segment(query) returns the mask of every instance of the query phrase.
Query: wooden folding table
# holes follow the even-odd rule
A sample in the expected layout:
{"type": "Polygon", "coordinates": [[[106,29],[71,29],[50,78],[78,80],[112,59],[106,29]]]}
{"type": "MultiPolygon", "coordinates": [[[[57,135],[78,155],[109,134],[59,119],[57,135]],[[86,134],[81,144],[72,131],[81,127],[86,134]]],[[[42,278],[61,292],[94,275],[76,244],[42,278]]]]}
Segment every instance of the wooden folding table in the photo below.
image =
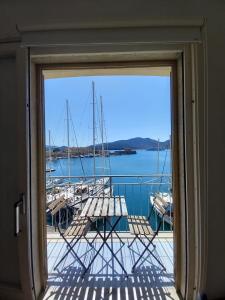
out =
{"type": "Polygon", "coordinates": [[[103,247],[106,245],[110,251],[112,255],[119,264],[121,268],[127,276],[127,272],[112,249],[107,242],[107,241],[113,232],[117,235],[120,241],[121,239],[115,229],[122,217],[127,217],[128,213],[126,204],[124,196],[115,196],[111,197],[107,196],[101,196],[97,197],[89,197],[80,215],[82,217],[87,217],[92,224],[96,219],[103,219],[103,232],[100,231],[96,225],[97,234],[99,235],[103,242],[102,244],[92,259],[83,275],[84,275],[93,263],[103,247]],[[107,223],[109,226],[109,230],[107,233],[106,229],[107,223]]]}

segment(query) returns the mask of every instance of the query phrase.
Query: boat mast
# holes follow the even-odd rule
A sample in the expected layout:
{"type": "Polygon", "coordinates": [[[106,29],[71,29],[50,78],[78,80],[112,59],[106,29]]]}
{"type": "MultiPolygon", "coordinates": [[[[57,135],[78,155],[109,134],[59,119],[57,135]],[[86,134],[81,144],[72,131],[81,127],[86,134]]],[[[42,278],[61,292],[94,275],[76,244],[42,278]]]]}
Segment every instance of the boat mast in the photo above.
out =
{"type": "Polygon", "coordinates": [[[170,167],[169,165],[171,177],[170,180],[171,185],[170,190],[172,189],[172,152],[171,154],[172,144],[171,135],[170,133],[169,139],[169,143],[170,157],[169,156],[170,162],[170,167]]]}
{"type": "Polygon", "coordinates": [[[92,106],[93,110],[93,169],[94,181],[96,181],[96,169],[95,152],[95,84],[93,80],[92,83],[92,88],[93,104],[93,108],[92,106]]]}
{"type": "Polygon", "coordinates": [[[69,124],[69,107],[68,100],[66,100],[66,107],[67,123],[67,150],[68,166],[68,171],[69,181],[70,179],[71,172],[70,167],[70,139],[69,124]]]}
{"type": "Polygon", "coordinates": [[[49,133],[49,159],[48,157],[49,162],[48,167],[49,165],[49,174],[50,172],[49,177],[51,174],[51,163],[50,165],[51,157],[51,144],[50,133],[50,129],[48,133],[49,133]]]}
{"type": "Polygon", "coordinates": [[[157,164],[157,173],[159,176],[159,137],[158,139],[158,151],[157,164]]]}
{"type": "Polygon", "coordinates": [[[51,143],[50,134],[50,130],[48,131],[49,135],[49,160],[51,160],[51,146],[50,141],[51,143]]]}
{"type": "Polygon", "coordinates": [[[104,138],[103,123],[104,123],[103,116],[103,107],[102,96],[100,96],[100,103],[101,119],[101,137],[102,147],[102,151],[103,167],[103,175],[105,172],[105,160],[104,145],[104,138]]]}

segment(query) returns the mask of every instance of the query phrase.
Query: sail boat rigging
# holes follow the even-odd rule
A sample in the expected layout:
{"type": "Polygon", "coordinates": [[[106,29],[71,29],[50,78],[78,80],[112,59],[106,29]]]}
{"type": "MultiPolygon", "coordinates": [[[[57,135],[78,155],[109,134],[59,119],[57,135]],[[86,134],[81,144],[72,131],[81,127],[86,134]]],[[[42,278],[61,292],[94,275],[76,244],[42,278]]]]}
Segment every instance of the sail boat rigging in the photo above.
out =
{"type": "MultiPolygon", "coordinates": [[[[171,194],[171,190],[169,189],[168,193],[167,191],[166,193],[161,191],[162,184],[163,180],[163,176],[165,169],[166,162],[168,153],[168,150],[166,150],[166,152],[163,165],[162,172],[161,177],[160,175],[159,187],[157,192],[150,196],[150,199],[151,203],[156,211],[157,211],[158,215],[161,216],[161,212],[160,207],[161,207],[166,210],[166,214],[164,216],[164,221],[168,224],[172,226],[173,226],[173,199],[171,194]]],[[[159,150],[160,152],[159,145],[159,138],[158,141],[158,153],[157,170],[159,176],[159,150]]]]}
{"type": "MultiPolygon", "coordinates": [[[[49,193],[47,196],[47,202],[51,202],[63,195],[67,199],[67,205],[79,210],[81,204],[87,200],[90,195],[98,195],[102,193],[106,194],[105,186],[109,181],[109,177],[103,177],[96,180],[96,163],[95,159],[96,155],[95,142],[96,142],[95,135],[96,134],[95,129],[95,85],[92,81],[92,87],[93,105],[92,109],[93,117],[93,179],[87,181],[84,174],[84,179],[80,182],[71,182],[71,162],[70,127],[70,123],[72,120],[70,113],[69,106],[69,102],[70,101],[66,100],[66,107],[67,141],[67,156],[68,174],[69,182],[63,186],[57,187],[58,193],[49,193]]],[[[82,169],[84,172],[81,156],[79,155],[81,161],[82,169]]],[[[79,149],[78,146],[77,144],[77,149],[79,149]]]]}
{"type": "MultiPolygon", "coordinates": [[[[51,145],[50,130],[49,131],[49,141],[48,156],[48,161],[50,162],[52,159],[51,145]]],[[[46,172],[50,173],[50,175],[52,171],[53,172],[56,170],[53,168],[51,168],[50,164],[48,168],[46,168],[46,172]]]]}
{"type": "Polygon", "coordinates": [[[51,178],[51,173],[55,171],[55,169],[51,167],[50,162],[52,161],[52,157],[51,142],[51,133],[49,129],[48,134],[48,141],[49,145],[48,152],[48,168],[46,168],[46,173],[48,173],[48,175],[46,179],[46,189],[50,189],[53,188],[55,183],[54,182],[51,178]]]}
{"type": "Polygon", "coordinates": [[[68,162],[67,160],[68,164],[68,170],[69,182],[70,180],[71,171],[70,166],[70,134],[69,119],[69,111],[68,98],[66,101],[66,107],[67,123],[67,156],[68,162]]]}
{"type": "Polygon", "coordinates": [[[107,147],[107,141],[105,123],[104,119],[103,102],[103,98],[104,97],[100,96],[100,114],[99,123],[101,142],[101,148],[102,166],[100,167],[102,170],[102,175],[106,175],[106,170],[109,169],[109,174],[111,170],[110,165],[110,158],[107,154],[109,150],[104,148],[107,147]],[[108,159],[109,163],[109,167],[107,167],[106,159],[106,155],[107,156],[109,157],[108,159]],[[105,143],[104,141],[105,138],[105,143]]]}
{"type": "MultiPolygon", "coordinates": [[[[96,179],[96,121],[95,114],[96,116],[95,109],[96,104],[95,97],[96,99],[95,90],[95,83],[96,82],[92,81],[92,112],[93,116],[92,120],[93,124],[93,162],[93,171],[94,185],[99,185],[99,190],[101,191],[102,189],[103,194],[109,193],[107,188],[105,191],[104,186],[106,186],[109,181],[109,177],[103,177],[97,180],[96,179]]],[[[101,122],[103,122],[102,117],[103,119],[103,114],[101,114],[101,122]]],[[[102,139],[102,143],[103,145],[103,141],[102,139]]],[[[103,135],[102,133],[101,136],[103,135]]],[[[103,137],[102,138],[103,140],[103,137]]]]}
{"type": "Polygon", "coordinates": [[[94,183],[96,183],[96,163],[95,156],[96,158],[95,147],[95,124],[96,126],[95,121],[95,84],[93,80],[92,83],[92,89],[93,105],[92,107],[93,111],[93,169],[94,183]]]}

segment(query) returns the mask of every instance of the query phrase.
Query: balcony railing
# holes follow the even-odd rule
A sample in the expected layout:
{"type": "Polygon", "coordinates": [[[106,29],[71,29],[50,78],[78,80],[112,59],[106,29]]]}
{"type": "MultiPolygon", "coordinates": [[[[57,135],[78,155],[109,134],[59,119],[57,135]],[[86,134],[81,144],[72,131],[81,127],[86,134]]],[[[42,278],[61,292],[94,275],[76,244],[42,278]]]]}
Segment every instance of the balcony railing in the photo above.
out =
{"type": "MultiPolygon", "coordinates": [[[[72,211],[72,214],[79,213],[82,209],[88,196],[106,195],[123,196],[125,197],[129,215],[135,215],[148,216],[152,208],[151,197],[154,197],[158,193],[163,196],[167,196],[172,203],[172,193],[171,189],[172,183],[172,179],[171,174],[151,174],[149,175],[110,175],[82,176],[48,176],[48,186],[50,186],[47,190],[47,202],[54,200],[61,191],[70,191],[70,197],[73,192],[77,200],[75,201],[76,205],[71,202],[70,207],[72,211]],[[100,180],[103,178],[107,179],[104,183],[100,180]],[[52,187],[50,185],[52,182],[52,187]]],[[[167,220],[163,220],[160,230],[163,231],[167,231],[171,232],[173,230],[172,221],[172,209],[168,212],[168,216],[167,220]]],[[[125,220],[121,220],[118,225],[117,230],[121,232],[125,232],[129,231],[127,221],[125,220]]],[[[151,220],[151,225],[154,229],[158,227],[159,218],[153,209],[151,220]]],[[[66,220],[66,227],[69,223],[71,214],[62,210],[58,213],[60,214],[64,213],[66,220]]],[[[50,227],[55,225],[55,220],[48,215],[47,222],[50,227]]],[[[98,220],[96,225],[101,226],[101,220],[98,220]]]]}

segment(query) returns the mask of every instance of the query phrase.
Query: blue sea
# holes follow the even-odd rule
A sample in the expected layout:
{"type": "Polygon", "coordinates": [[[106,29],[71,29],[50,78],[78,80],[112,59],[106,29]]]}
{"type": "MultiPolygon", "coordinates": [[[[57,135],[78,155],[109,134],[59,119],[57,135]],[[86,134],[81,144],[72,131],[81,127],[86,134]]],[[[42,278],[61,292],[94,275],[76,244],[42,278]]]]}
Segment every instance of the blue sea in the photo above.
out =
{"type": "MultiPolygon", "coordinates": [[[[124,195],[125,197],[129,214],[142,215],[148,216],[152,204],[149,203],[149,198],[151,194],[157,191],[164,192],[168,192],[172,185],[168,183],[168,179],[164,177],[157,178],[148,177],[148,175],[155,174],[171,174],[171,154],[169,150],[161,151],[160,152],[154,151],[138,150],[136,154],[131,155],[111,156],[106,158],[96,157],[96,175],[137,175],[137,177],[116,177],[112,179],[113,187],[113,191],[114,195],[124,195]],[[146,176],[144,177],[138,176],[139,175],[146,176]]],[[[83,157],[85,158],[70,158],[70,171],[71,176],[76,176],[93,175],[93,158],[83,157]]],[[[58,159],[48,162],[48,167],[54,168],[56,170],[51,175],[58,176],[68,176],[68,159],[58,159]]],[[[125,220],[118,225],[120,230],[127,230],[127,225],[125,220]]],[[[154,229],[157,225],[157,219],[152,219],[154,229]]],[[[169,226],[166,223],[162,229],[169,230],[169,226]]]]}

